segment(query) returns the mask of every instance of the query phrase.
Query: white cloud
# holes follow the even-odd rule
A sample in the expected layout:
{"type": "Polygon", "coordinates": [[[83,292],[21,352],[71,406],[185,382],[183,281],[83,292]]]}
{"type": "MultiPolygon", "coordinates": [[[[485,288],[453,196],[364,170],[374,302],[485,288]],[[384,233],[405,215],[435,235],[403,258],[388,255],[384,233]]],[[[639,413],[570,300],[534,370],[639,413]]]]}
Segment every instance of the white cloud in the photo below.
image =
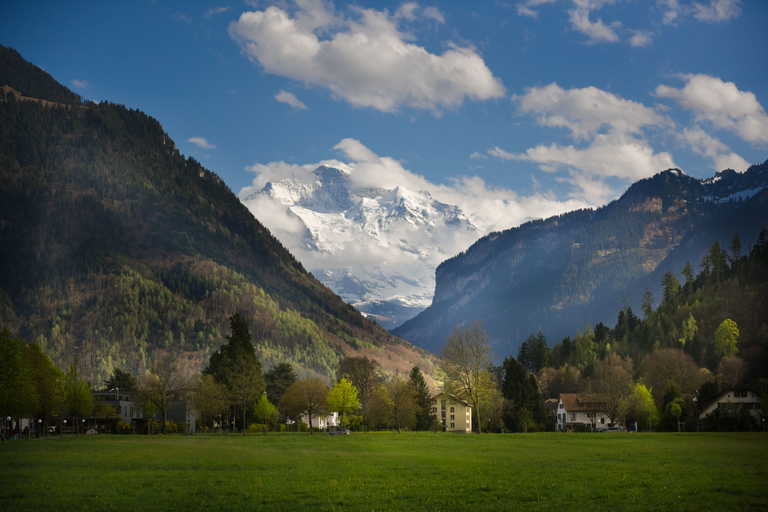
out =
{"type": "Polygon", "coordinates": [[[523,15],[528,16],[534,18],[538,18],[538,13],[535,9],[542,5],[549,3],[553,3],[559,0],[529,0],[517,4],[517,11],[518,15],[523,15]]]}
{"type": "Polygon", "coordinates": [[[215,145],[210,144],[205,138],[201,137],[193,137],[189,139],[188,138],[187,142],[193,144],[198,147],[202,149],[214,149],[215,145]]]}
{"type": "Polygon", "coordinates": [[[638,134],[647,126],[667,127],[671,123],[666,117],[659,114],[653,109],[634,101],[625,99],[592,86],[566,90],[555,83],[546,86],[529,88],[523,96],[514,96],[512,100],[518,105],[519,112],[535,116],[538,123],[544,126],[568,128],[575,140],[583,140],[591,138],[604,128],[614,133],[638,134]]]}
{"type": "Polygon", "coordinates": [[[370,107],[387,112],[394,112],[405,106],[439,112],[444,109],[459,107],[466,99],[479,101],[503,97],[505,90],[500,80],[494,76],[478,53],[472,48],[447,43],[447,49],[440,55],[430,53],[423,47],[407,41],[414,39],[414,35],[402,33],[397,21],[419,15],[439,22],[442,17],[437,10],[420,9],[414,3],[402,6],[395,15],[373,9],[351,8],[349,18],[334,12],[332,5],[318,0],[302,0],[292,14],[276,6],[270,6],[263,11],[247,12],[230,25],[230,35],[238,41],[244,53],[267,72],[328,89],[336,96],[358,107],[370,107]]]}
{"type": "MultiPolygon", "coordinates": [[[[573,199],[562,201],[550,194],[544,193],[522,196],[509,189],[491,186],[477,176],[456,176],[450,184],[438,185],[407,169],[397,159],[378,155],[356,139],[347,138],[341,141],[333,148],[340,152],[341,160],[328,160],[306,165],[294,165],[281,162],[254,165],[248,169],[256,174],[251,186],[243,188],[238,195],[242,200],[260,190],[269,182],[290,178],[310,186],[315,179],[312,173],[320,164],[338,168],[348,173],[351,186],[357,189],[371,188],[391,190],[398,186],[414,191],[426,190],[435,199],[444,203],[459,206],[479,232],[475,237],[492,231],[510,228],[529,219],[532,213],[542,218],[593,205],[584,201],[573,199]]],[[[290,237],[294,244],[299,244],[304,228],[293,215],[285,212],[288,208],[271,201],[262,203],[253,213],[272,230],[285,231],[281,239],[290,237]]],[[[461,242],[470,244],[475,239],[461,242]]],[[[249,201],[249,208],[254,203],[249,201]]]]}
{"type": "Polygon", "coordinates": [[[542,170],[549,172],[567,171],[570,176],[564,180],[577,187],[570,196],[592,204],[603,204],[617,195],[617,191],[607,185],[605,179],[616,178],[631,182],[647,177],[667,168],[676,167],[670,154],[666,152],[656,153],[647,141],[624,134],[598,134],[588,146],[581,148],[572,145],[564,146],[556,144],[542,145],[527,149],[524,153],[515,154],[495,147],[488,153],[502,159],[536,162],[542,170]]]}
{"type": "Polygon", "coordinates": [[[616,31],[617,28],[621,27],[621,23],[616,21],[607,26],[600,17],[594,22],[589,21],[590,9],[578,7],[569,11],[570,20],[574,29],[590,38],[590,42],[594,43],[607,42],[619,42],[620,38],[616,31]]]}
{"type": "Polygon", "coordinates": [[[768,117],[763,107],[752,92],[740,91],[733,82],[723,82],[720,78],[700,74],[681,76],[687,83],[681,90],[661,84],[655,90],[656,96],[674,99],[684,108],[694,112],[698,121],[710,121],[715,127],[733,131],[746,141],[757,143],[768,143],[768,117]]]}
{"type": "Polygon", "coordinates": [[[282,90],[273,97],[279,102],[285,103],[295,108],[300,109],[308,109],[308,107],[292,93],[282,90]]]}
{"type": "Polygon", "coordinates": [[[88,81],[77,79],[73,79],[72,82],[73,86],[78,89],[85,89],[89,87],[90,87],[90,85],[88,81]]]}
{"type": "Polygon", "coordinates": [[[228,7],[219,6],[219,7],[212,8],[207,11],[204,15],[204,19],[209,19],[214,16],[218,14],[220,14],[228,11],[232,8],[228,7]]]}
{"type": "Polygon", "coordinates": [[[617,179],[624,183],[642,179],[674,165],[671,155],[666,152],[657,153],[644,137],[647,130],[660,131],[674,125],[671,120],[654,109],[595,87],[577,88],[566,90],[555,83],[546,86],[529,88],[524,95],[512,97],[519,113],[534,116],[540,125],[567,129],[576,145],[541,144],[518,153],[496,147],[489,150],[487,154],[501,159],[534,162],[545,172],[558,173],[560,180],[571,184],[574,188],[570,195],[590,204],[602,204],[616,196],[619,192],[608,185],[608,180],[617,179]]]}
{"type": "Polygon", "coordinates": [[[729,168],[741,172],[746,171],[749,166],[748,162],[729,148],[725,144],[698,128],[689,129],[685,128],[680,136],[681,139],[690,146],[695,153],[708,157],[712,160],[712,166],[715,171],[720,171],[729,168]]]}
{"type": "Polygon", "coordinates": [[[651,45],[653,41],[652,34],[648,31],[636,30],[632,30],[632,36],[630,39],[630,45],[634,47],[643,47],[651,45]]]}
{"type": "Polygon", "coordinates": [[[717,23],[727,21],[741,15],[740,0],[711,0],[709,5],[704,5],[698,2],[692,2],[693,16],[698,20],[710,23],[717,23]]]}

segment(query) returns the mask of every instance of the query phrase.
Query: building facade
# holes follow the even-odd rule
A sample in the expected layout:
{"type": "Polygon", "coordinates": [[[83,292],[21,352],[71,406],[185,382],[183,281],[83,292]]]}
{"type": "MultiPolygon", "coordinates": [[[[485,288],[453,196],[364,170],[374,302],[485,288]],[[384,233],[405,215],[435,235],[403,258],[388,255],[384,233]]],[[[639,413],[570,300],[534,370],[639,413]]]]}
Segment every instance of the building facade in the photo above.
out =
{"type": "Polygon", "coordinates": [[[432,411],[438,418],[445,432],[468,433],[472,432],[472,405],[456,396],[451,394],[441,393],[433,398],[433,403],[432,411]]]}

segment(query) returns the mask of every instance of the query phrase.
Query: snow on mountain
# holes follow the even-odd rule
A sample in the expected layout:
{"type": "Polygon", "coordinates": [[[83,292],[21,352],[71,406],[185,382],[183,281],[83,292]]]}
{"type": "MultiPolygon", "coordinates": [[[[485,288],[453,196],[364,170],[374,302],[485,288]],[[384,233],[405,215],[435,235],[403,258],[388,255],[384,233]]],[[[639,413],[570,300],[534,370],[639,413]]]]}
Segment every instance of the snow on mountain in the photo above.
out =
{"type": "Polygon", "coordinates": [[[435,269],[439,263],[465,249],[481,235],[459,207],[439,202],[426,191],[413,191],[401,186],[389,189],[355,187],[347,171],[327,166],[321,166],[305,176],[296,176],[269,182],[256,192],[241,198],[244,204],[323,282],[346,300],[387,327],[395,327],[431,304],[435,281],[435,269]]]}

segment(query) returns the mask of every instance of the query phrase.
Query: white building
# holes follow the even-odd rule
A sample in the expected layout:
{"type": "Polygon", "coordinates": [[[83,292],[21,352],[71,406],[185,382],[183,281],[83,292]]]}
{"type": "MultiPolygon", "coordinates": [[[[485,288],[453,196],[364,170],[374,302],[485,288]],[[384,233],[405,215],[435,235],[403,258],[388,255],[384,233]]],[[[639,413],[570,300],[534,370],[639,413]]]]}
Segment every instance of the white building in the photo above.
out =
{"type": "Polygon", "coordinates": [[[760,409],[760,404],[761,396],[750,387],[742,382],[739,381],[726,388],[717,395],[701,403],[699,407],[700,412],[699,417],[704,418],[719,408],[731,408],[735,407],[741,411],[745,409],[759,422],[762,416],[762,412],[760,409]]]}
{"type": "Polygon", "coordinates": [[[611,427],[610,420],[607,414],[603,412],[606,408],[604,402],[596,395],[566,394],[561,394],[556,408],[557,426],[557,431],[570,431],[578,427],[586,427],[593,430],[611,427]]]}

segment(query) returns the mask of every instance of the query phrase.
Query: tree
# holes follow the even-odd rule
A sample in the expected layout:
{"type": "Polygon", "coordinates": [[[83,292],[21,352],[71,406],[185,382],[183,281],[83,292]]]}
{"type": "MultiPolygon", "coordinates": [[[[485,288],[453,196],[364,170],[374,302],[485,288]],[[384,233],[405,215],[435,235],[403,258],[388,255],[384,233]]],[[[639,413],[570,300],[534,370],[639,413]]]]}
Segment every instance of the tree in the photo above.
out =
{"type": "Polygon", "coordinates": [[[662,285],[664,290],[663,295],[663,302],[668,303],[674,302],[677,298],[680,292],[680,286],[679,281],[676,275],[670,271],[667,271],[662,278],[662,285]]]}
{"type": "Polygon", "coordinates": [[[691,356],[680,349],[673,348],[657,349],[647,356],[643,361],[640,368],[644,383],[655,391],[654,398],[659,401],[669,382],[674,382],[679,388],[681,393],[691,395],[698,389],[702,382],[703,375],[691,356]]]}
{"type": "Polygon", "coordinates": [[[739,336],[739,331],[736,323],[730,319],[725,319],[716,330],[714,336],[716,354],[719,359],[726,356],[734,356],[739,352],[737,347],[739,336]]]}
{"type": "Polygon", "coordinates": [[[327,406],[326,401],[329,390],[321,380],[317,377],[296,382],[289,387],[284,394],[279,405],[280,409],[289,417],[296,421],[300,419],[302,415],[308,415],[310,435],[313,433],[312,424],[312,419],[325,411],[327,406]]]}
{"type": "Polygon", "coordinates": [[[3,415],[8,414],[13,418],[20,419],[21,417],[33,415],[38,406],[39,396],[33,381],[33,373],[28,360],[24,354],[24,343],[21,339],[11,337],[10,331],[6,329],[0,331],[0,409],[3,415]]]}
{"type": "Polygon", "coordinates": [[[718,365],[717,372],[717,380],[721,388],[728,386],[735,382],[743,379],[748,373],[749,368],[746,362],[738,356],[724,356],[718,365]]]}
{"type": "Polygon", "coordinates": [[[296,373],[290,363],[283,362],[277,365],[264,375],[265,380],[267,397],[274,404],[278,403],[287,389],[298,380],[296,373]]]}
{"type": "MultiPolygon", "coordinates": [[[[481,322],[474,320],[469,328],[463,328],[456,325],[452,335],[448,337],[440,352],[443,362],[443,370],[446,375],[446,389],[455,389],[457,395],[462,397],[474,406],[476,417],[481,418],[480,404],[481,400],[487,393],[493,381],[488,370],[492,363],[489,338],[481,322]]],[[[478,433],[482,432],[481,424],[478,420],[478,433]]]]}
{"type": "Polygon", "coordinates": [[[538,381],[543,393],[544,398],[556,398],[563,393],[578,393],[582,385],[581,372],[575,367],[566,364],[559,369],[549,368],[542,368],[538,375],[538,381]]]}
{"type": "Polygon", "coordinates": [[[337,378],[347,378],[357,390],[363,418],[363,428],[365,428],[365,418],[368,412],[368,405],[374,389],[380,381],[377,371],[379,363],[364,357],[346,357],[339,362],[337,374],[337,378]]]}
{"type": "Polygon", "coordinates": [[[243,420],[243,434],[247,433],[246,426],[246,414],[250,406],[254,404],[265,389],[265,384],[261,364],[256,354],[249,329],[245,319],[241,314],[237,313],[230,317],[231,335],[225,337],[227,341],[209,358],[209,366],[204,370],[204,374],[212,375],[216,381],[227,387],[234,408],[241,406],[243,420]]]}
{"type": "Polygon", "coordinates": [[[342,417],[341,421],[342,425],[347,425],[347,413],[357,410],[360,404],[358,398],[358,390],[345,378],[341,378],[329,392],[326,398],[326,402],[329,410],[340,413],[342,417]]]}
{"type": "Polygon", "coordinates": [[[546,412],[538,383],[534,374],[528,374],[523,366],[510,356],[503,361],[504,375],[501,387],[501,393],[506,402],[504,406],[504,422],[509,430],[527,432],[530,426],[534,424],[540,424],[546,421],[546,412]]]}
{"type": "Polygon", "coordinates": [[[623,405],[625,400],[633,392],[632,363],[631,357],[623,358],[613,352],[596,364],[594,374],[589,383],[590,392],[599,396],[603,411],[610,418],[611,427],[621,415],[623,405]]]}
{"type": "Polygon", "coordinates": [[[638,431],[643,430],[652,430],[654,425],[658,424],[660,418],[651,391],[643,383],[637,383],[631,396],[628,401],[627,414],[626,418],[627,424],[637,422],[638,424],[638,431]]]}
{"type": "Polygon", "coordinates": [[[692,313],[690,313],[688,318],[683,321],[682,328],[682,335],[679,339],[680,344],[684,346],[687,343],[691,343],[694,339],[698,331],[697,325],[692,313]]]}
{"type": "Polygon", "coordinates": [[[651,292],[646,287],[641,303],[641,310],[643,313],[645,319],[647,319],[651,314],[653,310],[653,296],[651,292]]]}
{"type": "Polygon", "coordinates": [[[682,271],[682,275],[683,275],[685,279],[684,288],[687,293],[692,289],[695,279],[692,267],[690,261],[686,261],[686,263],[682,271]]]}
{"type": "Polygon", "coordinates": [[[192,392],[191,398],[195,408],[200,416],[204,427],[208,420],[212,423],[216,417],[221,415],[228,408],[227,390],[225,386],[215,381],[212,375],[199,375],[192,392]]]}
{"type": "Polygon", "coordinates": [[[414,366],[411,371],[409,377],[409,381],[414,393],[416,406],[416,417],[415,430],[430,430],[434,424],[437,418],[432,412],[432,399],[429,387],[423,375],[418,366],[414,366]]]}
{"type": "Polygon", "coordinates": [[[274,405],[269,401],[265,392],[264,391],[254,408],[254,413],[257,419],[264,424],[264,434],[267,435],[267,423],[279,414],[274,405]]]}
{"type": "Polygon", "coordinates": [[[523,344],[519,348],[517,360],[529,373],[538,373],[544,367],[550,365],[551,355],[550,350],[545,337],[541,331],[536,334],[531,334],[523,344]]]}
{"type": "Polygon", "coordinates": [[[63,387],[64,383],[64,374],[51,360],[35,342],[24,346],[25,356],[29,364],[31,379],[35,386],[37,393],[38,403],[36,415],[43,420],[46,427],[48,418],[59,414],[62,410],[64,399],[63,387]]]}
{"type": "Polygon", "coordinates": [[[258,400],[265,390],[265,385],[263,376],[261,372],[261,366],[257,358],[255,365],[253,359],[244,358],[234,362],[229,374],[229,391],[232,402],[241,406],[242,416],[242,429],[244,436],[247,432],[246,415],[249,408],[258,400]]]}
{"type": "Polygon", "coordinates": [[[138,384],[136,378],[132,373],[123,370],[119,368],[115,368],[112,376],[105,381],[103,386],[104,390],[113,390],[134,391],[138,390],[138,384]]]}
{"type": "Polygon", "coordinates": [[[416,397],[414,389],[410,382],[402,377],[397,376],[386,383],[389,399],[389,410],[391,419],[394,421],[398,433],[401,433],[401,427],[413,427],[416,423],[416,416],[417,408],[416,397]]]}
{"type": "Polygon", "coordinates": [[[169,355],[155,362],[147,372],[145,379],[140,388],[140,396],[144,403],[150,402],[161,415],[161,427],[164,434],[166,430],[167,414],[173,402],[180,402],[186,399],[186,395],[189,390],[189,383],[175,359],[169,355]]]}
{"type": "Polygon", "coordinates": [[[89,415],[93,412],[94,406],[94,402],[89,385],[86,383],[77,370],[77,363],[73,363],[66,374],[64,386],[66,410],[74,419],[77,434],[80,435],[80,424],[79,419],[89,415]]]}

